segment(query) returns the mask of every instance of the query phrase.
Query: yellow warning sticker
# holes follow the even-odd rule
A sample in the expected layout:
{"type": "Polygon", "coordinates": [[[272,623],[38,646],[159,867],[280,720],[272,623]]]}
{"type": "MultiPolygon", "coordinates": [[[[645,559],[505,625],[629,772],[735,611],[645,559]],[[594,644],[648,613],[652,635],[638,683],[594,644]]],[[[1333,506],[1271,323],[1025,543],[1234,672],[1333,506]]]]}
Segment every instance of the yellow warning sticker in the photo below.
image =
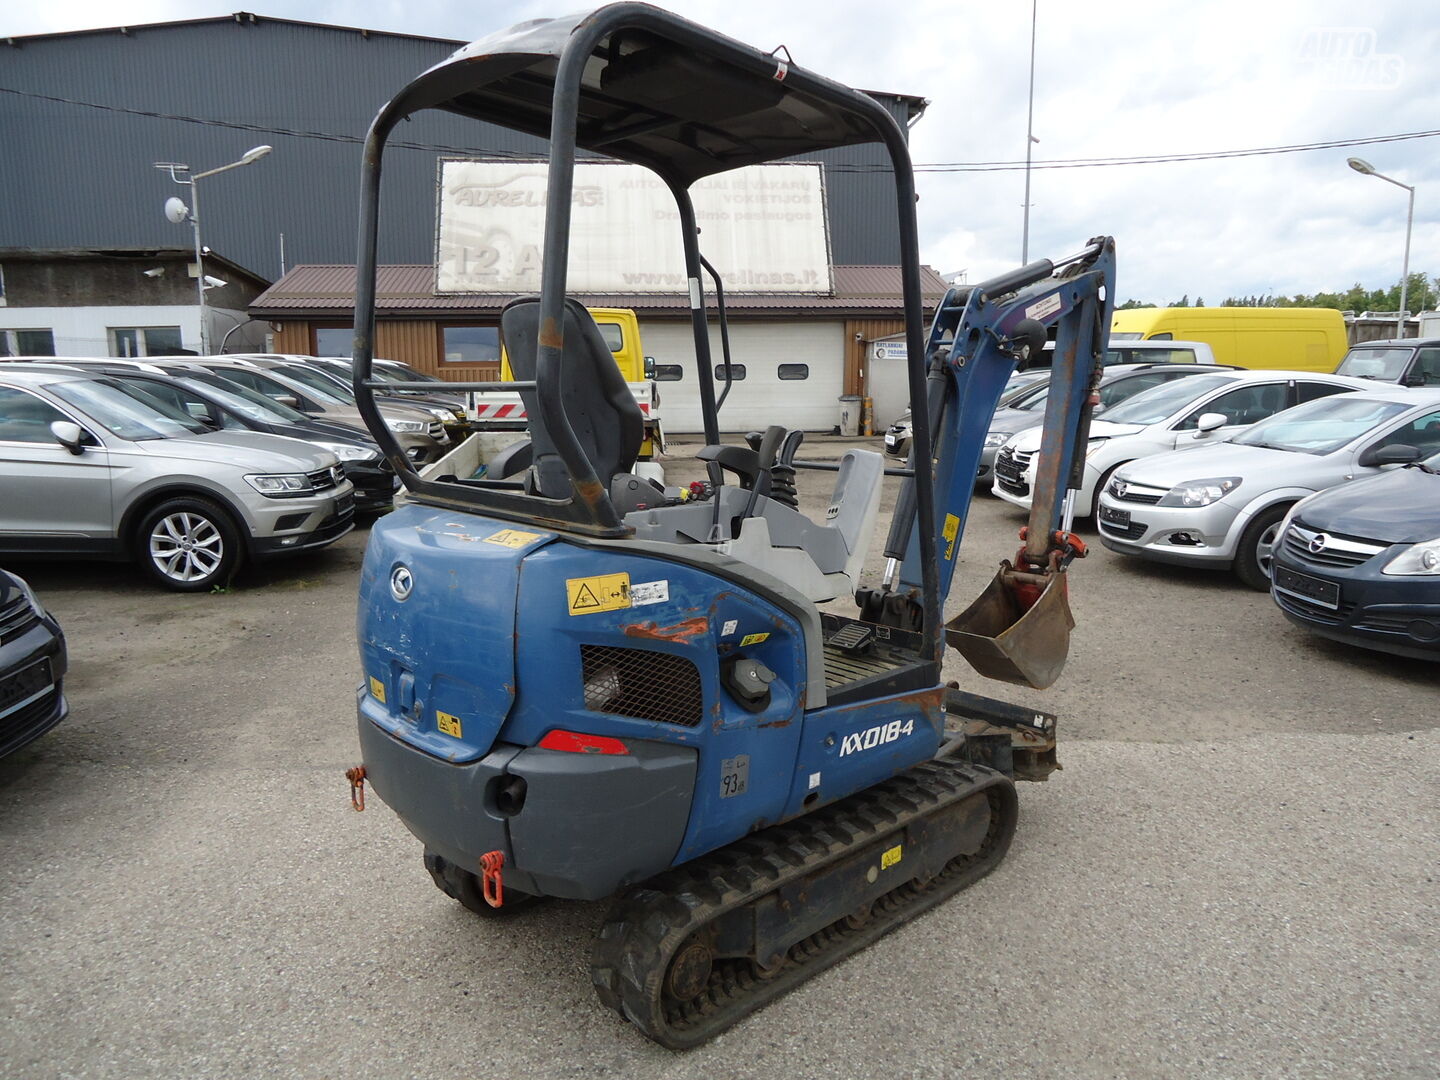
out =
{"type": "Polygon", "coordinates": [[[630,608],[632,604],[629,573],[620,573],[566,580],[568,614],[574,616],[630,608]]]}
{"type": "Polygon", "coordinates": [[[952,559],[954,554],[955,544],[959,529],[959,520],[957,516],[952,514],[947,514],[944,520],[942,531],[942,535],[946,543],[944,558],[948,561],[952,559]]]}
{"type": "Polygon", "coordinates": [[[749,634],[743,637],[740,643],[741,646],[747,646],[761,643],[767,640],[770,635],[767,631],[763,633],[755,633],[749,634]]]}
{"type": "Polygon", "coordinates": [[[516,549],[523,547],[542,538],[543,534],[511,529],[505,529],[485,538],[485,542],[516,549]]]}
{"type": "Polygon", "coordinates": [[[897,845],[882,853],[881,860],[881,869],[888,869],[900,863],[902,859],[902,849],[903,845],[897,845]]]}
{"type": "Polygon", "coordinates": [[[381,681],[373,677],[369,677],[369,689],[371,696],[381,703],[386,703],[385,687],[381,681]]]}
{"type": "Polygon", "coordinates": [[[462,738],[462,725],[459,717],[437,710],[436,714],[437,726],[442,733],[457,739],[462,738]]]}

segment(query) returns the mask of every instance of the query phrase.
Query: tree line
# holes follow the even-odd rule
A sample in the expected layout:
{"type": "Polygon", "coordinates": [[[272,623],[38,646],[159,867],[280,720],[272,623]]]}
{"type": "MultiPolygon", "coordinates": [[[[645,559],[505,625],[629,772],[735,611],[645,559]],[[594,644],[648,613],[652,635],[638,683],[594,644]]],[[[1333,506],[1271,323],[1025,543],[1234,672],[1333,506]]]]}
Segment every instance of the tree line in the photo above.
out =
{"type": "MultiPolygon", "coordinates": [[[[1395,312],[1399,307],[1400,284],[1398,280],[1394,285],[1383,289],[1371,289],[1358,282],[1346,291],[1293,295],[1259,294],[1226,297],[1218,306],[1233,307],[1313,307],[1355,311],[1395,312]]],[[[1412,313],[1431,309],[1440,297],[1440,276],[1433,278],[1423,272],[1409,274],[1406,308],[1412,313]]],[[[1207,307],[1203,297],[1198,297],[1192,302],[1187,294],[1164,305],[1132,299],[1117,306],[1119,310],[1160,307],[1207,307]]]]}

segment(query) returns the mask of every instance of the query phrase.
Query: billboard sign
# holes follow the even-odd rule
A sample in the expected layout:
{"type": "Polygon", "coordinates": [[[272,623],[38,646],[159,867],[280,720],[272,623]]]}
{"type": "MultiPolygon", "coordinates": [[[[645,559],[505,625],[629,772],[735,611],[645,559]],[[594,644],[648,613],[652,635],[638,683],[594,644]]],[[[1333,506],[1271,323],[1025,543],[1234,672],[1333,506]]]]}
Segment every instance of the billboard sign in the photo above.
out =
{"type": "MultiPolygon", "coordinates": [[[[727,290],[748,293],[829,294],[832,289],[822,167],[817,163],[757,165],[699,180],[691,189],[703,254],[716,267],[727,290]]],[[[548,165],[544,162],[441,159],[437,219],[436,291],[440,293],[523,293],[539,291],[548,165]]],[[[678,211],[668,188],[646,168],[617,162],[576,161],[572,199],[568,291],[578,293],[685,293],[687,288],[678,211]]]]}

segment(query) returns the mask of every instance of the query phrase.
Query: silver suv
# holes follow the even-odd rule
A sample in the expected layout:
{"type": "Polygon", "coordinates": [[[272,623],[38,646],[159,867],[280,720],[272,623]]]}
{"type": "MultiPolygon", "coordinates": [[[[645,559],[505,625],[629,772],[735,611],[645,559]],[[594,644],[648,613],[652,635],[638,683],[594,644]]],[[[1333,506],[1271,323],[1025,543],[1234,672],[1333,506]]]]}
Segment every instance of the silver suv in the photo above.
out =
{"type": "Polygon", "coordinates": [[[262,558],[328,545],[353,528],[354,491],[333,453],[294,439],[251,431],[213,431],[186,413],[122,388],[112,380],[39,364],[0,364],[0,554],[135,559],[158,584],[179,591],[202,591],[226,583],[246,557],[262,558]]]}

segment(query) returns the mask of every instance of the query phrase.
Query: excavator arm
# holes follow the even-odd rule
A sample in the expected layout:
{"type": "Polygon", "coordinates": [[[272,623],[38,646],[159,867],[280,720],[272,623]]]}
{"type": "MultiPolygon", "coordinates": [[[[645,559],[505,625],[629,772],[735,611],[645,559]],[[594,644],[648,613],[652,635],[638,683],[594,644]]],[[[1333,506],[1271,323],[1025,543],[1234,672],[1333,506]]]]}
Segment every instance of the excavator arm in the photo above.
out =
{"type": "MultiPolygon", "coordinates": [[[[1047,641],[1068,618],[1063,570],[1085,547],[1069,533],[1068,491],[1079,487],[1092,410],[1112,309],[1115,259],[1113,239],[1100,236],[1075,255],[1058,261],[1040,260],[976,286],[950,289],[937,311],[925,349],[929,360],[924,420],[916,413],[910,467],[933,469],[936,520],[928,525],[937,537],[941,597],[949,593],[988,428],[1008,378],[1039,352],[1055,327],[1055,351],[1029,522],[1022,532],[1023,546],[972,608],[948,625],[946,636],[982,673],[1008,681],[1048,687],[1063,665],[1064,642],[1056,661],[1054,646],[1019,645],[1013,630],[1032,631],[1044,623],[1047,641]],[[997,640],[1012,635],[997,645],[1001,654],[1017,646],[1022,652],[986,666],[976,660],[987,649],[973,638],[997,640]],[[1038,613],[1029,627],[1018,626],[1034,609],[1038,613]]],[[[918,627],[922,581],[913,480],[905,480],[884,550],[888,561],[883,585],[857,596],[866,619],[909,628],[918,627]]]]}

